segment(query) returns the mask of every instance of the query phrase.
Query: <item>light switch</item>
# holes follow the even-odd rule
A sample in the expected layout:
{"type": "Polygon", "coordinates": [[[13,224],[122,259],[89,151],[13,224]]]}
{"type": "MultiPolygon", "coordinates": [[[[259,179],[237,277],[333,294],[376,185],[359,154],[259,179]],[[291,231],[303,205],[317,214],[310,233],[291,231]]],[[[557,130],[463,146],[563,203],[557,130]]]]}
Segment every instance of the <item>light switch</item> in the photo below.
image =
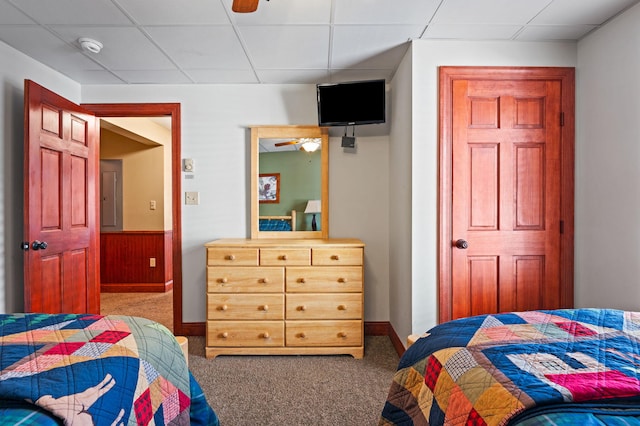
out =
{"type": "Polygon", "coordinates": [[[149,204],[150,211],[151,210],[156,210],[156,202],[155,200],[151,200],[149,204]]]}
{"type": "Polygon", "coordinates": [[[148,266],[152,267],[156,267],[156,258],[151,257],[149,260],[150,260],[150,265],[148,266]]]}
{"type": "Polygon", "coordinates": [[[184,160],[183,158],[183,171],[186,172],[194,172],[194,163],[193,159],[189,158],[185,158],[184,160]]]}
{"type": "Polygon", "coordinates": [[[189,191],[185,192],[185,205],[199,205],[199,192],[192,192],[189,191]]]}

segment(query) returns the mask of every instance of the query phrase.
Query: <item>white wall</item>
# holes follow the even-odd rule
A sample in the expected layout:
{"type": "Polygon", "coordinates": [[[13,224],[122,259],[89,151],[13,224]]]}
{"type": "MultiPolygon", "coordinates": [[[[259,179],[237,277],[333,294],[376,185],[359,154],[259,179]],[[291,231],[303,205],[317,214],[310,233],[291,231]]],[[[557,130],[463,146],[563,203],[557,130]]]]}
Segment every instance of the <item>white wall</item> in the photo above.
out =
{"type": "MultiPolygon", "coordinates": [[[[412,176],[413,171],[412,156],[412,106],[413,102],[412,85],[412,56],[410,47],[400,64],[391,83],[391,134],[389,162],[390,166],[389,181],[389,207],[390,229],[389,260],[390,275],[389,284],[389,319],[395,330],[401,337],[411,333],[414,308],[412,304],[412,258],[411,254],[412,234],[412,176]]],[[[416,188],[422,187],[417,183],[416,188]]]]}
{"type": "Polygon", "coordinates": [[[575,299],[577,307],[601,307],[640,310],[640,37],[640,4],[636,6],[578,43],[577,97],[576,202],[575,299]]]}
{"type": "MultiPolygon", "coordinates": [[[[411,204],[393,207],[397,210],[410,210],[412,214],[412,232],[411,241],[393,243],[399,246],[411,245],[412,278],[408,282],[396,269],[390,277],[391,286],[401,288],[400,292],[407,292],[406,286],[410,286],[412,312],[411,329],[407,329],[405,323],[396,323],[397,319],[407,307],[404,300],[399,299],[397,304],[393,301],[390,307],[390,315],[392,325],[399,336],[426,331],[437,323],[437,192],[438,172],[437,168],[438,142],[438,66],[577,66],[577,43],[565,42],[473,42],[416,40],[408,54],[412,56],[411,76],[399,75],[394,79],[396,85],[407,85],[406,78],[411,78],[412,107],[411,140],[404,137],[400,140],[395,139],[396,130],[391,130],[394,137],[392,144],[411,143],[412,159],[412,189],[411,204]]],[[[402,162],[396,162],[391,165],[390,176],[404,173],[402,162]]],[[[390,188],[392,195],[397,188],[390,188]]],[[[396,124],[393,120],[392,127],[396,124]]]]}
{"type": "MultiPolygon", "coordinates": [[[[203,322],[205,318],[205,243],[218,238],[245,238],[249,236],[249,139],[248,126],[265,124],[317,124],[315,85],[84,85],[82,89],[82,103],[131,102],[181,102],[182,132],[182,157],[194,158],[196,178],[182,181],[182,191],[200,191],[200,206],[182,206],[183,274],[183,321],[188,322],[203,322]]],[[[388,317],[388,269],[387,265],[388,229],[388,186],[388,136],[357,138],[357,154],[344,153],[340,147],[340,138],[330,138],[330,237],[360,237],[365,243],[365,320],[370,321],[386,321],[388,317]]]]}
{"type": "Polygon", "coordinates": [[[3,206],[0,215],[0,313],[9,313],[23,310],[23,253],[18,246],[23,238],[23,175],[24,101],[24,79],[30,79],[59,93],[72,101],[78,101],[80,97],[80,85],[17,51],[0,41],[0,124],[2,143],[0,154],[0,202],[3,206]]]}

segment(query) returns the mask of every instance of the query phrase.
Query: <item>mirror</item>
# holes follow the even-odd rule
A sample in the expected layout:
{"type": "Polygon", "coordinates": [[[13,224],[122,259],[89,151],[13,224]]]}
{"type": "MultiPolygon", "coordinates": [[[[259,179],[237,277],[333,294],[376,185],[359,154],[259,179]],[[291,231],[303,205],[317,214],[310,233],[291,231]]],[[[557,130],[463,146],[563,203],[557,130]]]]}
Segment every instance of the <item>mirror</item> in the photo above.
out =
{"type": "Polygon", "coordinates": [[[251,128],[251,238],[328,238],[329,233],[328,218],[328,170],[329,146],[328,129],[315,126],[260,126],[251,128]],[[315,151],[308,153],[302,146],[305,142],[320,143],[315,151]],[[315,231],[312,227],[315,217],[315,231]]]}

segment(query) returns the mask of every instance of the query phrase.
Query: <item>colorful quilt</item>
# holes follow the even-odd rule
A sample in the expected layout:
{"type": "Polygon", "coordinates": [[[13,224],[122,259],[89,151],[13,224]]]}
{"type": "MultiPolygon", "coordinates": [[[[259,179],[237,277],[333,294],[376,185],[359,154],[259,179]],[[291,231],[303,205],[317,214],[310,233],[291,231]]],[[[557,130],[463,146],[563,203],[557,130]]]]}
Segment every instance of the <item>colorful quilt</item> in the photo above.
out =
{"type": "Polygon", "coordinates": [[[478,316],[451,321],[434,327],[407,350],[401,359],[378,425],[502,425],[519,423],[528,425],[547,424],[553,419],[560,425],[568,424],[593,413],[614,418],[618,415],[634,417],[636,421],[623,424],[637,424],[640,413],[640,312],[599,309],[574,309],[568,310],[518,312],[478,316]]]}
{"type": "Polygon", "coordinates": [[[180,347],[171,333],[162,325],[143,318],[120,316],[106,316],[83,314],[15,314],[0,316],[0,399],[28,408],[29,403],[60,418],[66,425],[165,425],[190,425],[191,391],[190,374],[180,347]]]}

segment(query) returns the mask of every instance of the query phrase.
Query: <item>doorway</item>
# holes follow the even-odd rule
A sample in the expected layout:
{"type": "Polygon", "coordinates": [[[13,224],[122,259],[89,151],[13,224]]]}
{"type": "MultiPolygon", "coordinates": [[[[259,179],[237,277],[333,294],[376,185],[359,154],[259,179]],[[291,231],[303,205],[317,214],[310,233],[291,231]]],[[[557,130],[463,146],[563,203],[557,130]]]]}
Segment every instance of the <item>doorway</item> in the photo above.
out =
{"type": "Polygon", "coordinates": [[[439,322],[462,317],[508,311],[567,308],[573,306],[574,74],[574,68],[533,68],[440,67],[440,76],[439,277],[439,322]]]}
{"type": "Polygon", "coordinates": [[[101,313],[147,317],[173,330],[172,289],[173,285],[170,235],[172,231],[171,211],[171,128],[170,117],[113,117],[100,119],[100,269],[101,313]]]}
{"type": "Polygon", "coordinates": [[[198,334],[199,330],[192,330],[182,322],[182,251],[181,228],[181,162],[180,158],[181,148],[181,127],[180,104],[176,103],[154,103],[152,104],[83,104],[82,107],[94,113],[97,118],[116,117],[155,117],[164,116],[170,118],[171,126],[171,181],[172,189],[171,198],[172,202],[171,213],[172,232],[170,237],[171,253],[166,254],[171,258],[172,263],[173,291],[172,299],[173,321],[173,334],[189,335],[198,334]]]}

